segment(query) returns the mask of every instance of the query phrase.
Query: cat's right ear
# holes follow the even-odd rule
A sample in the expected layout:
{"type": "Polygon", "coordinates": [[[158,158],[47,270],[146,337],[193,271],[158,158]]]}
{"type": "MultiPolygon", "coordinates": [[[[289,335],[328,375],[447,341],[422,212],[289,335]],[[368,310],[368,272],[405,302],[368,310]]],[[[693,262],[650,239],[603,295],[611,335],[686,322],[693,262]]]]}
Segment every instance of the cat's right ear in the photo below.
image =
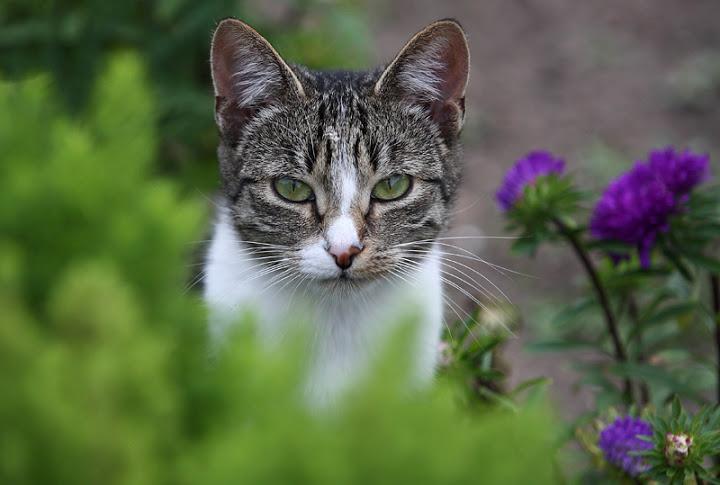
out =
{"type": "Polygon", "coordinates": [[[448,140],[454,139],[462,127],[465,111],[465,93],[468,82],[470,57],[468,43],[465,32],[457,21],[449,19],[434,22],[418,33],[409,41],[381,75],[374,88],[375,94],[398,99],[403,99],[425,107],[433,120],[437,123],[442,135],[448,140]]]}
{"type": "Polygon", "coordinates": [[[213,36],[211,51],[211,66],[215,97],[215,119],[222,135],[231,141],[236,141],[248,121],[262,108],[285,101],[292,97],[304,97],[303,86],[291,69],[273,48],[268,41],[247,24],[236,19],[224,19],[218,26],[213,36]]]}

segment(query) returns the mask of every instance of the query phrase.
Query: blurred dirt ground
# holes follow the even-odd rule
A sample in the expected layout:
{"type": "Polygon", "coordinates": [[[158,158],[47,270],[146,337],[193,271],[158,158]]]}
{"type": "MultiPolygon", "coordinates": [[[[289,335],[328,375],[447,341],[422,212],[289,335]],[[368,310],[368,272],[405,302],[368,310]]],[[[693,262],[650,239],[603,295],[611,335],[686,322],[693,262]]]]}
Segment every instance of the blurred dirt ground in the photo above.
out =
{"type": "MultiPolygon", "coordinates": [[[[600,192],[607,181],[653,147],[673,144],[716,153],[713,165],[717,174],[720,139],[720,0],[606,0],[600,1],[546,0],[372,1],[370,10],[378,63],[389,60],[412,34],[433,20],[452,17],[462,22],[470,38],[472,62],[471,80],[467,95],[467,121],[465,126],[466,176],[454,223],[456,234],[503,235],[503,222],[494,204],[494,192],[508,166],[531,149],[548,149],[566,158],[571,173],[587,188],[600,192]]],[[[496,275],[495,280],[523,311],[525,325],[506,353],[513,370],[511,383],[541,374],[554,378],[552,391],[562,411],[576,414],[591,405],[590,396],[572,391],[573,374],[568,357],[533,354],[522,350],[527,337],[533,333],[534,315],[540,301],[568,301],[583,278],[574,257],[566,250],[543,250],[532,260],[510,255],[508,241],[488,240],[468,244],[466,239],[463,245],[495,263],[535,276],[506,278],[496,275]]]]}

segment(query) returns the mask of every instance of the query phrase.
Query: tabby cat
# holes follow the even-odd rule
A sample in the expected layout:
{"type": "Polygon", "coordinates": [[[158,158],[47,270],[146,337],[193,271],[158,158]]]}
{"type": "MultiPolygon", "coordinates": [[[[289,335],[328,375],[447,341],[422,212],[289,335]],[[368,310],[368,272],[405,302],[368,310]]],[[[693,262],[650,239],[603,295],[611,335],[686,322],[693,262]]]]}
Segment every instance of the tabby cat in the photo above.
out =
{"type": "Polygon", "coordinates": [[[315,71],[285,62],[266,39],[244,22],[228,18],[219,24],[212,40],[211,65],[215,96],[215,117],[220,136],[218,152],[222,188],[212,239],[206,258],[204,297],[210,309],[210,333],[218,343],[242,310],[251,306],[258,313],[260,339],[271,344],[287,336],[289,323],[301,320],[312,322],[312,345],[306,387],[309,398],[326,403],[358,379],[397,323],[414,311],[416,330],[412,347],[413,377],[419,384],[433,377],[442,323],[443,305],[441,275],[434,240],[446,228],[461,176],[459,136],[464,118],[464,98],[469,72],[469,52],[465,32],[455,20],[436,21],[415,35],[388,66],[365,72],[315,71]]]}

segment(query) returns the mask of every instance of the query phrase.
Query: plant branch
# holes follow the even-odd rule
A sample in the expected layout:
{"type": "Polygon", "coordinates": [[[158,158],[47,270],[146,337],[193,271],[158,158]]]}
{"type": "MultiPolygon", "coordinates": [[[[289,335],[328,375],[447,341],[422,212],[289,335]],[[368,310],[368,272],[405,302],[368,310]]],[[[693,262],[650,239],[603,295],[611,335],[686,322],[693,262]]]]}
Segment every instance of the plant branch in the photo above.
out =
{"type": "MultiPolygon", "coordinates": [[[[643,347],[643,339],[642,330],[640,327],[639,311],[635,299],[631,296],[629,296],[628,303],[628,312],[631,319],[636,328],[636,336],[635,341],[637,348],[637,362],[641,364],[645,362],[646,358],[643,347]]],[[[640,380],[639,384],[640,392],[640,405],[644,407],[650,402],[650,395],[648,386],[646,382],[640,380]]]]}
{"type": "Polygon", "coordinates": [[[711,274],[710,278],[712,298],[712,307],[714,316],[715,332],[715,340],[717,356],[717,368],[716,372],[717,376],[717,401],[720,405],[720,277],[716,274],[711,274]]]}
{"type": "MultiPolygon", "coordinates": [[[[559,219],[556,218],[552,220],[560,233],[568,240],[587,273],[591,281],[594,290],[601,306],[608,331],[611,337],[614,349],[614,354],[617,361],[621,363],[627,363],[627,354],[621,339],[616,318],[614,314],[606,291],[600,280],[599,276],[595,267],[588,254],[575,233],[559,219]]],[[[625,378],[623,395],[626,405],[632,405],[632,386],[629,378],[625,378]]]]}

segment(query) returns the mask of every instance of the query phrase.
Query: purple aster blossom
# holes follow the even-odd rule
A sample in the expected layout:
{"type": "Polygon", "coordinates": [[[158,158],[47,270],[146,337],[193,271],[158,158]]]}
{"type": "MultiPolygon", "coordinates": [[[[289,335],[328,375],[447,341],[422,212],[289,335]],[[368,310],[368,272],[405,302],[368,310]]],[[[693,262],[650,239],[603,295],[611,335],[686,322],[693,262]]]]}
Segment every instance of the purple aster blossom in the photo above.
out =
{"type": "MultiPolygon", "coordinates": [[[[696,155],[689,151],[678,153],[670,146],[668,149],[650,152],[647,161],[638,161],[634,167],[611,182],[596,205],[590,224],[590,230],[593,236],[598,239],[619,241],[637,247],[642,267],[647,268],[650,264],[650,254],[659,234],[669,231],[669,217],[680,210],[690,191],[709,176],[709,157],[705,155],[696,155]]],[[[623,255],[612,255],[617,259],[623,255]]]]}
{"type": "Polygon", "coordinates": [[[688,150],[681,153],[676,151],[673,147],[668,147],[662,150],[653,151],[649,153],[647,162],[652,170],[657,174],[674,194],[678,196],[685,196],[696,186],[708,179],[710,175],[709,162],[709,154],[695,154],[688,150]]]}
{"type": "Polygon", "coordinates": [[[507,173],[502,184],[496,193],[496,199],[502,211],[507,211],[511,209],[522,195],[525,187],[534,183],[538,177],[554,174],[559,175],[563,174],[565,166],[564,160],[556,158],[549,152],[539,151],[532,151],[523,158],[517,161],[515,164],[507,173]]]}
{"type": "Polygon", "coordinates": [[[601,431],[598,444],[608,462],[625,471],[628,475],[635,477],[647,470],[649,466],[642,456],[638,456],[632,453],[649,450],[654,447],[653,443],[640,438],[639,436],[652,436],[652,428],[649,423],[641,419],[628,416],[616,419],[613,423],[607,426],[601,431]]]}
{"type": "Polygon", "coordinates": [[[637,163],[631,170],[621,175],[609,184],[595,208],[590,223],[590,229],[593,236],[599,239],[620,241],[638,247],[642,267],[648,267],[650,263],[650,253],[659,233],[669,230],[669,217],[676,209],[676,199],[674,195],[658,176],[644,163],[637,163]]]}

